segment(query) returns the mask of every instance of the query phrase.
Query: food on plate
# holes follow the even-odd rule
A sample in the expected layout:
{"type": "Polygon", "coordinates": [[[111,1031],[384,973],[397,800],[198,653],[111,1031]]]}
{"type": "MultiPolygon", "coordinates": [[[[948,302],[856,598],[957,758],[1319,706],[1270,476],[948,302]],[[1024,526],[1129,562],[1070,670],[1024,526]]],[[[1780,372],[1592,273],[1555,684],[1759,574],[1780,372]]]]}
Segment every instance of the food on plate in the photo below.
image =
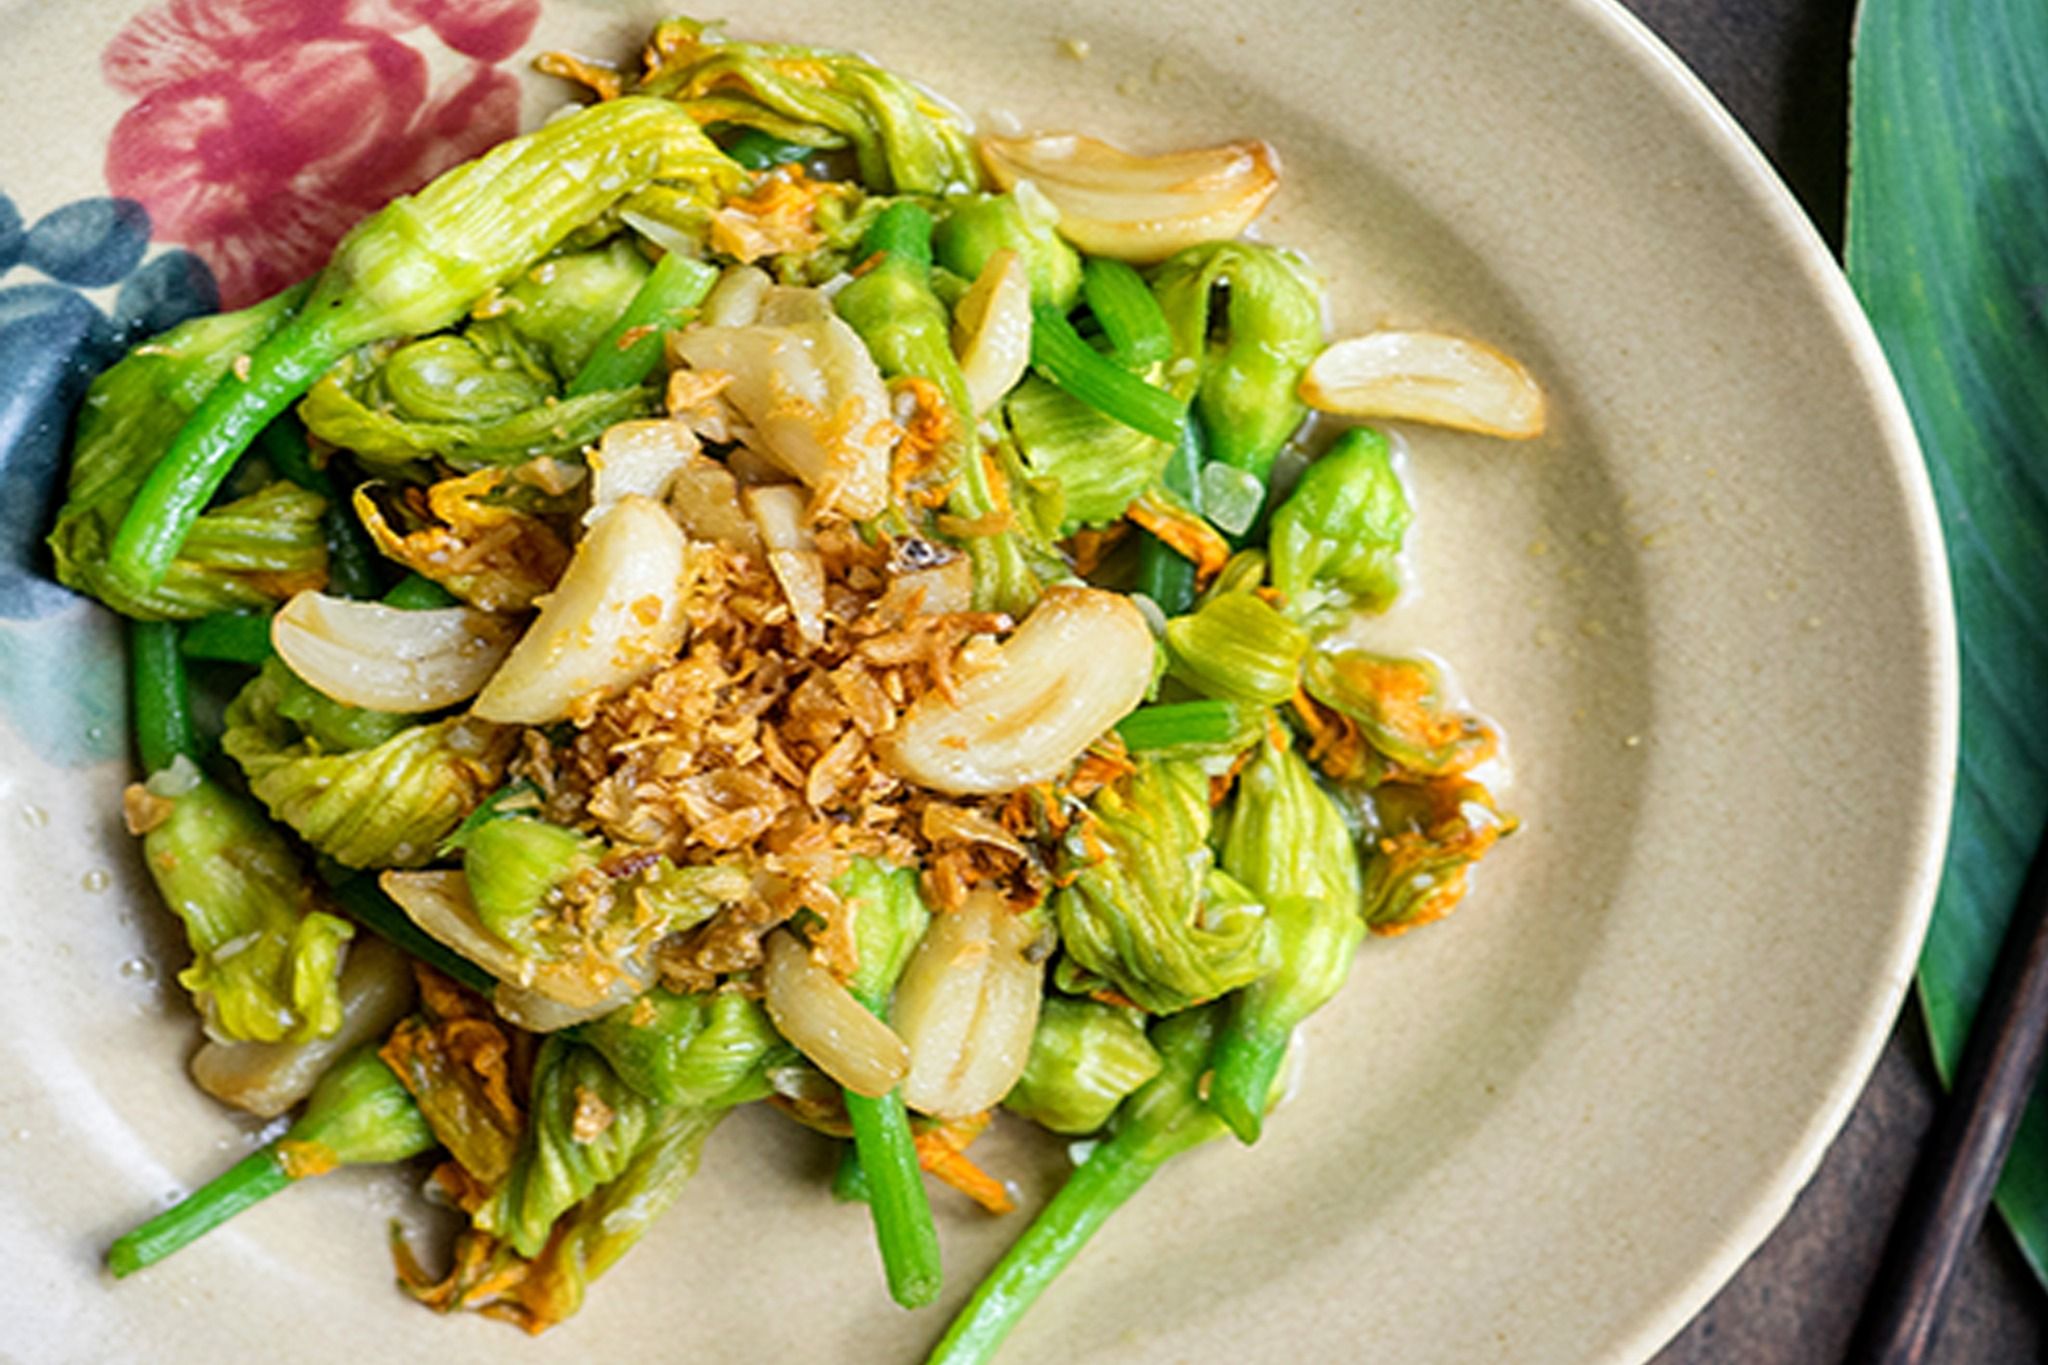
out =
{"type": "Polygon", "coordinates": [[[934,1360],[983,1360],[1104,1220],[1175,1154],[1225,1133],[1256,1143],[1278,1095],[1295,1031],[1337,992],[1370,938],[1439,919],[1465,894],[1471,866],[1514,826],[1486,786],[1499,739],[1428,659],[1381,651],[1355,630],[1398,597],[1411,507],[1394,438],[1338,419],[1374,416],[1526,438],[1542,428],[1543,396],[1519,365],[1476,341],[1409,330],[1326,342],[1322,285],[1305,259],[1242,235],[1282,183],[1278,155],[1262,141],[1140,155],[1077,132],[977,139],[961,115],[912,82],[844,52],[726,40],[696,21],[666,21],[630,70],[554,53],[539,63],[594,97],[365,219],[316,278],[238,313],[195,319],[138,346],[92,385],[51,543],[61,579],[130,618],[139,773],[124,814],[194,956],[181,975],[208,1035],[192,1070],[210,1094],[265,1117],[305,1106],[281,1137],[113,1246],[115,1274],[137,1272],[257,1200],[339,1165],[433,1158],[430,1191],[467,1219],[440,1274],[396,1240],[401,1282],[419,1302],[546,1329],[677,1200],[721,1118],[758,1100],[841,1145],[837,1193],[869,1204],[890,1294],[908,1308],[937,1297],[942,1266],[927,1176],[995,1213],[1015,1200],[969,1150],[998,1112],[1095,1142],[942,1338],[934,1360]]]}

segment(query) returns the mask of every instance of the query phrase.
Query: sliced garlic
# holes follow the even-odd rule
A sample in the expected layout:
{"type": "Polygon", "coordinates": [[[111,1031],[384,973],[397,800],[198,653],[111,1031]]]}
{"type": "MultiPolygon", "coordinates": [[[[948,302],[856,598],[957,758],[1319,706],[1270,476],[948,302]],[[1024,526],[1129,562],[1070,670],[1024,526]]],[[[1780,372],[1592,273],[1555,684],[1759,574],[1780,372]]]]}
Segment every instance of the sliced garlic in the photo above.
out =
{"type": "Polygon", "coordinates": [[[1031,290],[1028,270],[1017,250],[1006,248],[992,254],[973,284],[960,299],[954,311],[953,344],[975,414],[984,414],[1020,381],[1029,363],[1032,331],[1031,290]]]}
{"type": "Polygon", "coordinates": [[[698,438],[688,425],[678,420],[643,420],[618,423],[605,432],[597,450],[588,457],[593,475],[591,503],[582,520],[585,527],[593,525],[626,495],[637,495],[659,501],[666,496],[679,468],[701,452],[698,438]]]}
{"type": "MultiPolygon", "coordinates": [[[[860,519],[878,516],[887,508],[889,461],[896,437],[887,392],[873,359],[856,333],[834,315],[779,326],[693,327],[675,337],[673,352],[693,368],[724,371],[733,377],[723,394],[757,433],[756,449],[812,489],[818,506],[860,519]]],[[[795,304],[778,304],[783,316],[795,312],[795,304]]]]}
{"type": "Polygon", "coordinates": [[[1407,420],[1514,439],[1540,437],[1546,426],[1546,400],[1540,387],[1522,364],[1487,344],[1447,334],[1417,331],[1382,331],[1334,342],[1311,364],[1300,385],[1300,397],[1313,408],[1353,418],[1407,420]]]}
{"type": "Polygon", "coordinates": [[[477,698],[474,713],[487,720],[540,726],[562,718],[581,697],[620,692],[673,658],[685,637],[684,580],[688,558],[688,539],[659,503],[631,494],[612,507],[584,536],[552,594],[544,600],[540,613],[477,698]]]}
{"type": "Polygon", "coordinates": [[[813,959],[807,947],[787,929],[779,929],[767,937],[762,999],[773,1022],[786,1039],[828,1075],[854,1093],[878,1098],[896,1086],[908,1070],[908,1052],[901,1038],[856,999],[842,983],[813,959]]]}
{"type": "Polygon", "coordinates": [[[1151,679],[1155,642],[1142,614],[1122,594],[1064,585],[1050,588],[1027,619],[996,651],[988,666],[960,680],[951,697],[935,690],[922,696],[907,711],[898,730],[884,742],[884,759],[896,774],[932,789],[958,794],[1007,792],[1057,776],[1093,742],[1140,703],[1151,679]]]}
{"type": "Polygon", "coordinates": [[[744,489],[739,495],[766,549],[769,567],[781,586],[803,640],[815,646],[824,639],[826,603],[824,569],[811,531],[804,521],[804,497],[798,490],[788,484],[744,489]]]}
{"type": "Polygon", "coordinates": [[[307,590],[292,597],[271,621],[271,641],[280,656],[299,676],[322,693],[345,704],[398,713],[430,712],[463,701],[482,688],[511,648],[516,626],[509,619],[466,607],[414,610],[331,597],[307,590]]]}
{"type": "Polygon", "coordinates": [[[1249,140],[1153,156],[1140,156],[1074,133],[1013,138],[984,136],[977,146],[995,182],[1007,191],[1028,180],[1060,211],[1059,233],[1086,252],[1136,263],[1157,262],[1186,247],[1239,235],[1257,216],[1279,185],[1279,162],[1273,147],[1263,141],[1249,140]]]}
{"type": "Polygon", "coordinates": [[[979,1113],[1001,1100],[1015,1084],[1027,1061],[1038,1015],[1043,967],[1025,955],[1040,935],[1035,917],[1015,912],[1000,894],[985,888],[973,892],[956,912],[935,916],[898,983],[891,1020],[910,1051],[909,1070],[903,1082],[903,1099],[913,1108],[938,1117],[953,1118],[979,1113]]]}
{"type": "Polygon", "coordinates": [[[731,470],[719,461],[700,453],[679,467],[669,487],[668,508],[688,535],[697,541],[726,543],[749,553],[760,553],[761,545],[757,530],[741,504],[738,481],[731,470]]]}
{"type": "Polygon", "coordinates": [[[737,264],[726,269],[705,299],[699,320],[710,327],[746,326],[756,322],[764,296],[773,285],[772,277],[757,267],[737,264]]]}

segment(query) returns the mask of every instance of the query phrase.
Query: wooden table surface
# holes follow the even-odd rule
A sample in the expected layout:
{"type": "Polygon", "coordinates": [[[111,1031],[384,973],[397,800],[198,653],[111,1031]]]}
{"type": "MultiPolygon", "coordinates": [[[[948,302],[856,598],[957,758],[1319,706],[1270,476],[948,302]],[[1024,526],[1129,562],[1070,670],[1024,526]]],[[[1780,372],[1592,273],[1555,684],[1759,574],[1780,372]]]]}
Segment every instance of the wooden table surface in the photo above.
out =
{"type": "MultiPolygon", "coordinates": [[[[1655,1359],[1655,1365],[1832,1365],[1841,1358],[1939,1095],[1916,1002],[1910,999],[1866,1091],[1813,1179],[1775,1233],[1712,1303],[1655,1359]]],[[[1763,148],[1831,244],[1840,245],[1846,171],[1847,68],[1852,8],[1850,0],[1622,0],[1695,70],[1763,148]]],[[[2028,1273],[2009,1235],[1993,1214],[1964,1261],[1930,1365],[2002,1365],[2048,1359],[2048,1297],[2028,1273]]]]}

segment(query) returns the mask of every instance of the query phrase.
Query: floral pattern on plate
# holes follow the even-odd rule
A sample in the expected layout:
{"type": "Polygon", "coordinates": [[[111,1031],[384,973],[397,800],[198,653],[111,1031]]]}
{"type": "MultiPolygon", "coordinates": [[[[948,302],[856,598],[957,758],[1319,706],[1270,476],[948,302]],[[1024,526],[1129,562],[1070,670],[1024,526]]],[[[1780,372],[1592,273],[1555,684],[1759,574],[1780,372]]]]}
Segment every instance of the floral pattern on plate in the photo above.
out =
{"type": "Polygon", "coordinates": [[[103,75],[134,102],[113,129],[105,159],[109,188],[148,207],[159,238],[188,246],[214,269],[225,307],[245,306],[314,271],[349,227],[389,200],[518,132],[518,78],[500,65],[524,43],[539,16],[539,0],[168,0],[123,25],[101,57],[103,75]],[[436,81],[425,51],[402,38],[422,28],[459,60],[458,70],[436,81]]]}

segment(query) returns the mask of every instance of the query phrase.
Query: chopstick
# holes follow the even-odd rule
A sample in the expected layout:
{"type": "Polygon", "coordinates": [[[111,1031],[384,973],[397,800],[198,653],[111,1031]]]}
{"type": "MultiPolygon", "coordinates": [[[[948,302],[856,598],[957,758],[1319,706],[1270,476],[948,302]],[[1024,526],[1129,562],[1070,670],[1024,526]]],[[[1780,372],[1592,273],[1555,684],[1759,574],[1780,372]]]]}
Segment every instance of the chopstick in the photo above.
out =
{"type": "Polygon", "coordinates": [[[1927,1359],[1941,1323],[1947,1292],[1963,1250],[1979,1230],[2037,1076],[2048,1037],[2048,835],[2044,835],[2031,863],[1992,978],[1975,1017],[1951,1093],[1915,1168],[1845,1360],[1848,1365],[1919,1365],[1927,1359]]]}

